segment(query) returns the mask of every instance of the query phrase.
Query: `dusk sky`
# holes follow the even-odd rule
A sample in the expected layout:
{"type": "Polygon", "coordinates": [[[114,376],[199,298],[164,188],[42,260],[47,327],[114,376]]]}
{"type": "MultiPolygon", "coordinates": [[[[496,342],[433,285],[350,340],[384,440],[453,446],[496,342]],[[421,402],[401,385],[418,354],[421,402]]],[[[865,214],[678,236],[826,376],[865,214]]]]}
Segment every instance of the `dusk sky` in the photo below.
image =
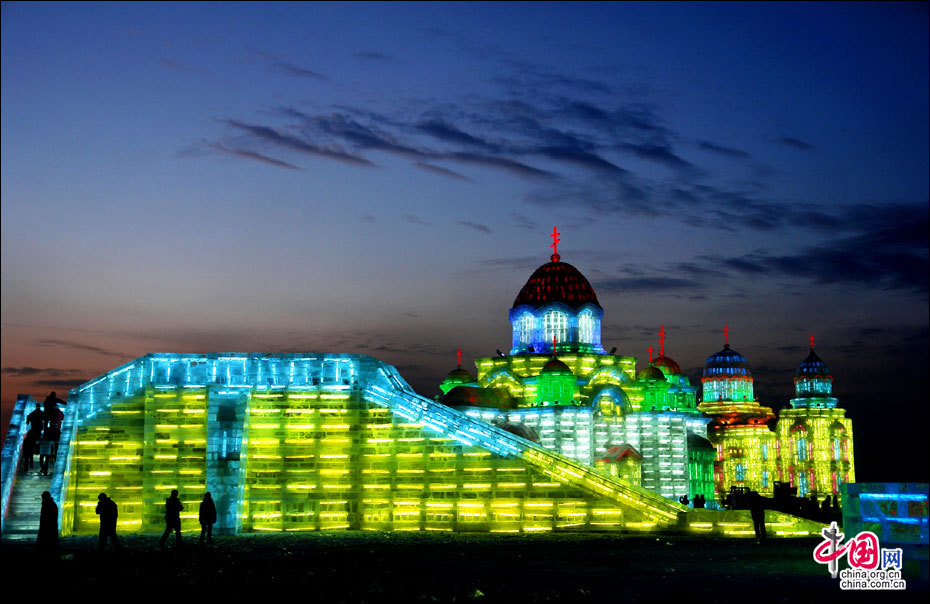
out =
{"type": "Polygon", "coordinates": [[[661,323],[668,334],[666,350],[698,384],[704,360],[723,346],[722,327],[729,325],[731,346],[750,360],[760,403],[779,409],[793,394],[792,378],[814,332],[817,352],[833,372],[835,393],[854,423],[858,480],[928,480],[928,147],[928,4],[908,4],[363,4],[51,4],[2,2],[2,420],[4,434],[16,393],[65,395],[70,388],[148,352],[363,352],[395,365],[421,395],[433,396],[461,346],[465,362],[511,348],[508,310],[533,269],[548,261],[553,225],[562,233],[559,254],[588,277],[605,309],[603,344],[644,363],[661,323]]]}

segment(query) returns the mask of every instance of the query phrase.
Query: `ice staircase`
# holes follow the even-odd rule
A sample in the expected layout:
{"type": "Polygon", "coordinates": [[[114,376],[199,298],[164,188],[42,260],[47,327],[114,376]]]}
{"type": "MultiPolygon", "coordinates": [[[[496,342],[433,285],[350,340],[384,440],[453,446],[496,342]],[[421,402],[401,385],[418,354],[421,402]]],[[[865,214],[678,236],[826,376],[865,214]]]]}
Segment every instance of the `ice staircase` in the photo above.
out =
{"type": "Polygon", "coordinates": [[[6,520],[3,530],[3,539],[18,540],[35,539],[38,532],[41,507],[41,493],[50,489],[51,481],[51,476],[41,476],[37,467],[27,473],[17,476],[13,488],[6,520]]]}

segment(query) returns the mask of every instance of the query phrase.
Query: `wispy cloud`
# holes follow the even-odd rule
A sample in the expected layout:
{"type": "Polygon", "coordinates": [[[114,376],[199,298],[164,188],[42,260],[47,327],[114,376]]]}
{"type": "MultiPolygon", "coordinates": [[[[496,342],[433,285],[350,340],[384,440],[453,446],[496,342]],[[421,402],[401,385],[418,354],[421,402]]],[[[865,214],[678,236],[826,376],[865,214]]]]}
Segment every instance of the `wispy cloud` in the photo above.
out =
{"type": "Polygon", "coordinates": [[[438,166],[421,161],[416,161],[414,165],[424,170],[443,176],[465,181],[474,182],[471,178],[454,171],[438,166]]]}
{"type": "Polygon", "coordinates": [[[495,168],[522,177],[533,179],[550,179],[555,175],[548,171],[536,168],[521,162],[503,157],[465,152],[458,152],[442,155],[445,158],[472,164],[495,168]]]}
{"type": "Polygon", "coordinates": [[[377,51],[357,51],[350,54],[355,58],[373,61],[392,61],[393,59],[391,56],[377,51]]]}
{"type": "Polygon", "coordinates": [[[249,159],[275,166],[290,169],[303,171],[303,169],[287,162],[269,157],[256,152],[242,149],[235,149],[226,147],[216,143],[208,143],[210,147],[219,151],[242,158],[249,159]]]}
{"type": "Polygon", "coordinates": [[[232,127],[246,132],[259,139],[264,140],[285,148],[325,158],[356,165],[365,166],[374,166],[372,162],[363,157],[351,154],[339,149],[321,147],[291,135],[281,133],[270,127],[244,123],[234,120],[228,119],[224,122],[232,127]]]}
{"type": "Polygon", "coordinates": [[[43,339],[35,342],[36,346],[55,348],[69,349],[92,353],[104,356],[125,358],[125,354],[121,352],[83,343],[56,339],[43,339]]]}
{"type": "Polygon", "coordinates": [[[736,159],[749,159],[753,156],[747,152],[739,149],[716,144],[705,140],[698,141],[698,146],[701,150],[708,151],[726,157],[736,159]]]}
{"type": "Polygon", "coordinates": [[[38,380],[33,381],[33,385],[42,386],[48,388],[60,388],[69,390],[78,386],[92,379],[92,376],[85,376],[80,378],[68,379],[38,380]]]}
{"type": "Polygon", "coordinates": [[[411,214],[407,214],[402,217],[406,222],[423,226],[432,226],[432,224],[423,220],[419,217],[415,215],[411,214]]]}
{"type": "Polygon", "coordinates": [[[87,374],[86,370],[76,369],[52,368],[39,368],[28,366],[22,366],[20,367],[3,367],[0,371],[4,374],[15,377],[44,377],[56,379],[59,378],[74,377],[87,374]]]}
{"type": "Polygon", "coordinates": [[[587,168],[621,174],[626,172],[626,170],[607,160],[595,154],[576,147],[564,146],[549,146],[539,148],[535,152],[553,159],[571,163],[587,168]]]}
{"type": "Polygon", "coordinates": [[[493,232],[488,226],[464,220],[456,220],[455,223],[461,226],[484,233],[489,234],[493,232]]]}
{"type": "Polygon", "coordinates": [[[317,128],[326,134],[340,138],[350,142],[360,149],[369,149],[385,151],[409,157],[418,158],[430,156],[431,154],[400,142],[391,134],[363,125],[349,116],[336,113],[324,116],[316,116],[312,118],[317,128]]]}
{"type": "Polygon", "coordinates": [[[682,169],[691,168],[692,164],[674,153],[670,147],[664,145],[660,145],[640,143],[624,143],[619,146],[625,150],[630,152],[639,158],[648,160],[676,169],[682,169]]]}
{"type": "Polygon", "coordinates": [[[275,69],[292,76],[300,78],[307,78],[315,80],[324,80],[328,79],[325,75],[296,64],[288,60],[277,54],[270,53],[262,50],[251,48],[251,52],[268,60],[275,69]]]}
{"type": "Polygon", "coordinates": [[[783,136],[775,139],[776,143],[786,146],[801,150],[810,150],[815,149],[813,145],[797,138],[783,136]]]}
{"type": "Polygon", "coordinates": [[[510,215],[514,225],[520,228],[528,230],[534,230],[538,227],[538,223],[522,214],[515,212],[511,212],[510,215]]]}
{"type": "Polygon", "coordinates": [[[275,64],[278,69],[292,76],[313,79],[328,79],[324,75],[289,62],[285,61],[277,61],[275,64]]]}
{"type": "Polygon", "coordinates": [[[420,131],[440,140],[457,144],[480,148],[493,151],[499,150],[496,145],[467,133],[448,123],[438,119],[431,119],[415,125],[416,130],[420,131]]]}
{"type": "MultiPolygon", "coordinates": [[[[580,220],[601,220],[607,215],[672,218],[690,226],[733,231],[770,231],[803,228],[811,232],[841,231],[847,222],[834,207],[776,199],[766,186],[766,173],[733,183],[699,165],[711,155],[741,161],[754,159],[750,152],[705,138],[692,140],[670,128],[659,105],[615,91],[612,85],[597,80],[556,73],[550,69],[504,56],[498,60],[513,72],[499,81],[502,89],[495,93],[448,99],[407,99],[392,110],[375,111],[343,104],[309,112],[305,106],[277,106],[272,112],[273,118],[259,123],[230,118],[221,121],[246,139],[215,143],[213,148],[227,154],[288,169],[301,169],[293,163],[265,152],[259,144],[359,166],[372,167],[371,152],[386,152],[409,160],[414,168],[460,181],[472,181],[472,172],[457,170],[457,165],[491,169],[528,181],[522,200],[537,207],[572,209],[580,220]],[[674,174],[658,176],[633,158],[669,168],[674,174]],[[696,157],[687,159],[680,150],[690,148],[696,157]],[[517,95],[510,86],[526,85],[517,95]]],[[[777,136],[769,141],[801,150],[814,150],[813,144],[795,137],[777,136]]],[[[373,51],[359,51],[353,55],[366,60],[386,60],[386,55],[373,51]]],[[[741,270],[748,271],[759,259],[743,259],[741,270]]],[[[455,34],[442,33],[441,37],[464,44],[455,34]]],[[[285,59],[259,52],[270,60],[285,64],[285,59]]],[[[519,228],[533,228],[524,221],[514,220],[519,228]]],[[[779,259],[786,271],[790,258],[779,259]]],[[[764,264],[771,267],[776,261],[770,257],[764,264]]]]}
{"type": "Polygon", "coordinates": [[[844,235],[805,248],[798,253],[776,254],[762,250],[738,256],[707,256],[702,259],[714,266],[746,274],[765,276],[785,276],[806,278],[818,283],[841,283],[877,285],[889,289],[904,289],[927,294],[929,268],[927,252],[927,234],[930,230],[927,205],[887,204],[878,207],[865,203],[833,217],[832,225],[844,235]]]}

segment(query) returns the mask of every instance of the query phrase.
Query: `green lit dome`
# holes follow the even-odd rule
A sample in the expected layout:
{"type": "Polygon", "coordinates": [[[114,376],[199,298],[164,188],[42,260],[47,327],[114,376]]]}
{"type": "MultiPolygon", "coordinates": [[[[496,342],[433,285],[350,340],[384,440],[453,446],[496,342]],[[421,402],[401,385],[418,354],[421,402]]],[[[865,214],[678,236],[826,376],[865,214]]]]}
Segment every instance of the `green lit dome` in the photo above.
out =
{"type": "Polygon", "coordinates": [[[541,370],[541,374],[550,374],[573,375],[572,370],[564,363],[557,358],[552,357],[541,370]]]}
{"type": "Polygon", "coordinates": [[[650,365],[639,372],[638,377],[639,380],[656,381],[666,381],[665,374],[660,369],[652,365],[650,365]]]}
{"type": "Polygon", "coordinates": [[[456,367],[458,368],[451,370],[440,385],[440,390],[445,394],[457,386],[470,385],[476,384],[476,379],[470,372],[460,366],[456,367]]]}
{"type": "Polygon", "coordinates": [[[680,366],[672,358],[665,356],[660,356],[652,361],[652,365],[658,368],[668,375],[681,375],[682,372],[680,366]]]}

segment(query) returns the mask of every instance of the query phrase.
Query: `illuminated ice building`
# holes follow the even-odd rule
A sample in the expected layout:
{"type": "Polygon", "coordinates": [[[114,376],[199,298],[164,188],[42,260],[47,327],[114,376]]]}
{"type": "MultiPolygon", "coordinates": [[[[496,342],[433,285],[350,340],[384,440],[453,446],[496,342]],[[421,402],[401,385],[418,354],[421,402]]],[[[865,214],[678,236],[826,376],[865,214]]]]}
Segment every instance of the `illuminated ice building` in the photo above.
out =
{"type": "MultiPolygon", "coordinates": [[[[445,404],[416,394],[392,366],[365,355],[330,353],[147,353],[70,391],[51,476],[23,471],[26,417],[37,405],[29,395],[18,396],[2,452],[3,537],[36,536],[39,494],[47,490],[59,506],[61,534],[96,534],[100,523],[95,511],[98,494],[105,491],[119,506],[119,532],[160,533],[164,527],[164,501],[177,488],[183,504],[182,530],[199,531],[197,505],[209,490],[218,509],[217,533],[379,530],[529,532],[587,529],[634,531],[669,531],[741,536],[754,534],[748,511],[693,510],[678,503],[678,495],[704,493],[712,501],[715,450],[706,437],[709,421],[697,407],[695,388],[662,349],[650,366],[636,375],[634,358],[605,352],[600,342],[601,306],[584,276],[555,256],[526,282],[511,311],[514,339],[511,354],[478,360],[478,378],[459,368],[445,381],[445,404]]],[[[782,450],[805,438],[811,452],[809,465],[777,467],[780,471],[814,473],[810,484],[822,484],[822,451],[852,451],[849,430],[823,384],[824,375],[815,371],[804,378],[782,450]],[[821,433],[840,439],[839,449],[818,445],[821,433]]],[[[766,518],[772,536],[819,535],[818,524],[772,511],[766,518]]]]}
{"type": "Polygon", "coordinates": [[[549,262],[539,267],[518,293],[509,314],[512,327],[512,347],[509,354],[476,359],[477,377],[458,366],[441,384],[442,402],[475,418],[513,430],[524,431],[546,448],[675,501],[681,496],[703,494],[710,503],[714,500],[713,465],[716,451],[707,438],[708,418],[698,409],[696,391],[675,361],[664,354],[664,330],[660,331],[660,354],[637,374],[635,358],[605,351],[601,341],[601,324],[604,312],[590,283],[573,265],[561,261],[556,249],[549,262]]]}
{"type": "Polygon", "coordinates": [[[698,408],[712,418],[709,428],[709,438],[716,448],[714,477],[719,497],[733,486],[743,486],[772,497],[776,481],[794,487],[800,497],[839,495],[844,483],[855,482],[852,423],[832,395],[832,377],[827,367],[814,351],[814,343],[812,335],[810,353],[798,368],[794,379],[795,397],[777,416],[771,408],[760,405],[753,397],[753,380],[747,359],[725,344],[724,348],[707,359],[702,379],[703,400],[698,408]]]}
{"type": "Polygon", "coordinates": [[[510,353],[476,360],[477,376],[459,366],[441,383],[442,402],[471,416],[531,438],[546,448],[670,499],[703,494],[708,502],[721,502],[731,486],[746,487],[772,497],[775,482],[789,483],[802,496],[839,494],[841,483],[854,481],[852,426],[832,396],[832,377],[814,352],[802,363],[795,380],[797,398],[783,411],[774,432],[775,413],[755,400],[749,362],[728,345],[707,359],[702,379],[703,401],[698,405],[696,389],[664,350],[665,331],[659,328],[660,353],[637,373],[635,358],[606,352],[601,341],[601,323],[604,312],[590,283],[575,267],[560,260],[555,231],[552,260],[537,269],[518,293],[509,313],[513,336],[510,353]]]}

